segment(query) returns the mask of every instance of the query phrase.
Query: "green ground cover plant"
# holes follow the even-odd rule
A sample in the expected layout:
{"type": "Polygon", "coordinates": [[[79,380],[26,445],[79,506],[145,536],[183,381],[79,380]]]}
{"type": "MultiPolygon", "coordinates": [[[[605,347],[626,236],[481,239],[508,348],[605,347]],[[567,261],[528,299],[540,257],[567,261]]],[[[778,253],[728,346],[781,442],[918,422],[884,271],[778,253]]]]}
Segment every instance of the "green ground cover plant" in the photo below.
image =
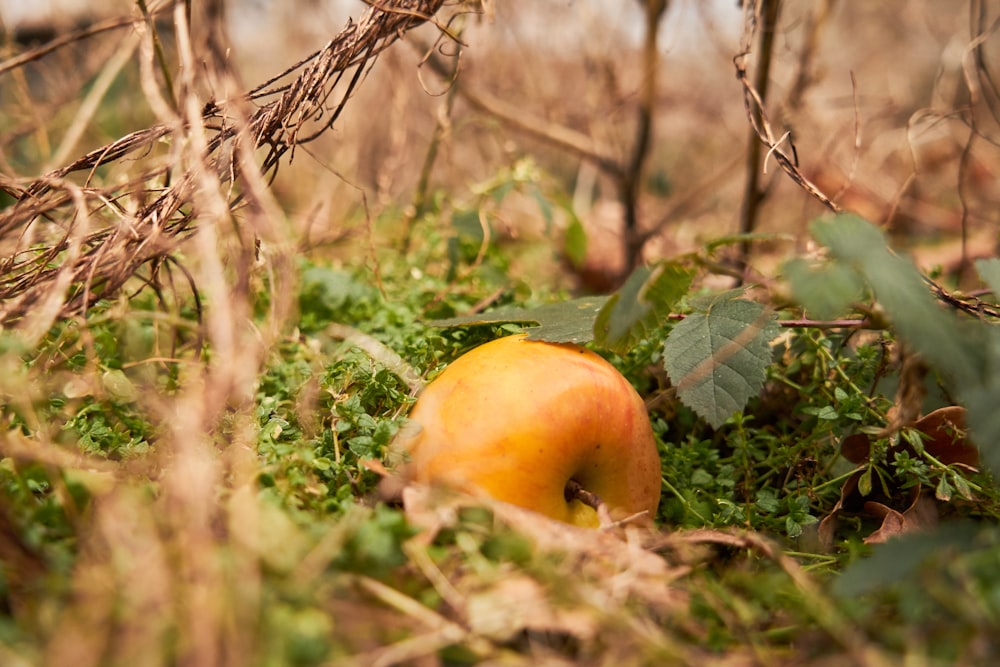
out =
{"type": "MultiPolygon", "coordinates": [[[[753,140],[810,206],[775,188],[772,196],[790,210],[792,230],[723,229],[685,247],[643,258],[634,253],[654,236],[632,227],[657,197],[672,197],[666,163],[648,166],[656,86],[635,96],[637,142],[622,159],[524,112],[520,122],[544,142],[517,146],[505,134],[490,169],[433,181],[451,132],[503,123],[510,109],[475,87],[450,89],[421,143],[407,137],[426,151],[420,178],[394,194],[386,183],[390,159],[369,185],[337,177],[355,203],[324,227],[321,202],[294,219],[295,186],[277,173],[307,155],[322,165],[317,140],[359,99],[357,90],[412,30],[418,50],[429,33],[459,49],[476,34],[466,9],[490,15],[492,3],[462,6],[422,26],[444,3],[401,0],[367,12],[317,54],[231,104],[221,92],[246,90],[226,60],[217,16],[200,3],[137,3],[131,26],[140,63],[107,91],[89,152],[52,168],[42,134],[64,129],[23,125],[30,90],[46,91],[45,49],[3,57],[0,78],[21,72],[17,89],[0,87],[0,140],[0,665],[189,665],[976,665],[1000,652],[1000,487],[1000,261],[990,252],[963,253],[961,265],[928,269],[912,260],[913,237],[831,200],[771,126],[747,52],[736,58],[753,140]],[[494,338],[522,332],[534,340],[584,343],[618,368],[646,402],[661,459],[662,499],[651,526],[634,521],[587,531],[496,502],[419,488],[397,472],[406,455],[393,446],[421,389],[464,353],[494,338]],[[603,239],[577,210],[569,170],[547,164],[553,145],[597,163],[621,203],[624,242],[612,288],[591,289],[610,274],[589,264],[603,239]],[[484,115],[473,120],[453,115],[456,97],[484,115]],[[140,87],[149,109],[120,104],[140,87]],[[208,79],[191,77],[195,61],[208,79]]],[[[744,47],[766,51],[762,22],[779,25],[779,6],[804,11],[817,35],[830,17],[790,1],[748,3],[744,47]]],[[[666,2],[637,3],[648,28],[633,64],[647,74],[666,2]]],[[[990,38],[987,3],[972,3],[973,55],[990,38]]],[[[969,176],[954,208],[980,216],[972,190],[990,186],[969,176]]],[[[968,116],[980,140],[988,137],[989,104],[968,116]]],[[[450,51],[440,46],[422,60],[436,73],[450,51]]],[[[672,216],[694,215],[691,201],[670,200],[672,216]]],[[[95,77],[109,65],[77,55],[95,77]]]]}
{"type": "MultiPolygon", "coordinates": [[[[248,428],[254,473],[246,492],[254,522],[230,526],[206,551],[224,577],[248,542],[259,563],[254,653],[264,665],[379,660],[392,647],[411,658],[431,650],[449,664],[543,656],[602,664],[613,653],[633,662],[732,658],[818,660],[832,650],[849,658],[857,642],[871,663],[916,655],[952,663],[991,646],[998,583],[989,564],[996,555],[997,491],[988,467],[973,468],[921,450],[892,451],[905,433],[883,433],[899,395],[900,372],[891,352],[899,343],[892,325],[861,337],[856,330],[791,325],[778,332],[761,391],[714,427],[664,379],[665,343],[685,319],[665,318],[628,350],[607,354],[647,397],[662,452],[664,491],[652,552],[672,568],[665,597],[648,603],[628,596],[601,610],[590,596],[610,595],[607,569],[582,583],[574,580],[574,560],[608,558],[567,544],[540,550],[535,525],[495,516],[489,508],[463,507],[448,522],[425,528],[379,489],[383,479],[370,460],[389,462],[390,446],[414,397],[404,380],[363,348],[328,333],[328,326],[350,322],[355,331],[400,354],[416,372],[429,377],[467,349],[513,329],[496,321],[467,326],[438,326],[420,312],[428,293],[441,297],[438,311],[459,311],[488,291],[473,277],[459,285],[444,257],[406,297],[387,297],[366,283],[367,270],[301,265],[301,328],[270,351],[244,414],[222,419],[212,439],[220,449],[248,428]],[[847,479],[861,469],[870,481],[866,495],[904,513],[916,490],[932,503],[940,527],[894,535],[878,512],[844,512],[826,545],[819,529],[844,497],[847,479]],[[852,464],[840,454],[846,436],[870,432],[873,441],[870,461],[852,464]],[[428,628],[459,621],[473,623],[420,644],[428,628]],[[502,612],[509,593],[538,609],[502,612]],[[878,530],[890,541],[882,547],[863,543],[878,530]],[[905,565],[886,553],[906,553],[905,565]]],[[[5,458],[2,475],[8,535],[45,575],[25,583],[23,570],[6,567],[3,592],[9,614],[3,628],[8,655],[32,662],[43,657],[82,603],[77,588],[96,505],[135,502],[150,540],[169,550],[170,531],[155,515],[163,500],[152,461],[166,431],[141,397],[152,386],[169,396],[179,379],[169,367],[146,373],[134,364],[149,356],[153,329],[139,302],[96,309],[74,334],[61,326],[30,350],[9,350],[5,357],[13,383],[33,378],[33,395],[5,404],[7,439],[45,443],[66,460],[31,461],[24,455],[5,458]],[[135,345],[102,344],[133,337],[135,345]]],[[[108,590],[107,613],[126,626],[138,622],[129,592],[108,590]]],[[[123,547],[108,542],[109,556],[90,563],[96,576],[121,577],[123,547]]],[[[158,644],[164,660],[176,651],[167,617],[158,644]]],[[[560,294],[535,295],[532,302],[559,303],[560,294]]],[[[110,638],[108,661],[125,659],[110,638]]],[[[384,283],[405,285],[382,266],[384,283]]],[[[235,580],[216,593],[240,595],[235,580]]]]}

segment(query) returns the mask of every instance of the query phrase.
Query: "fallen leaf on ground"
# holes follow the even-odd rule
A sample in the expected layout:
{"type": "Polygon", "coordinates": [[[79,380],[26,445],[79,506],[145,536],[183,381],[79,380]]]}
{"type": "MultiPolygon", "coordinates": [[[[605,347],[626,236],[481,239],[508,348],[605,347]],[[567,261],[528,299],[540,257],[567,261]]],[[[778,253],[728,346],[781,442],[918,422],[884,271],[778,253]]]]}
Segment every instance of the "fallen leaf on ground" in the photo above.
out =
{"type": "MultiPolygon", "coordinates": [[[[966,438],[966,412],[963,406],[947,406],[934,411],[914,422],[911,427],[921,434],[923,450],[946,465],[958,463],[975,468],[979,463],[979,454],[977,448],[966,438]]],[[[860,464],[868,461],[870,454],[873,436],[863,433],[856,433],[844,439],[841,446],[841,454],[851,462],[860,464]]],[[[890,458],[895,452],[906,451],[912,456],[918,455],[912,444],[902,437],[897,437],[889,452],[890,458]]]]}

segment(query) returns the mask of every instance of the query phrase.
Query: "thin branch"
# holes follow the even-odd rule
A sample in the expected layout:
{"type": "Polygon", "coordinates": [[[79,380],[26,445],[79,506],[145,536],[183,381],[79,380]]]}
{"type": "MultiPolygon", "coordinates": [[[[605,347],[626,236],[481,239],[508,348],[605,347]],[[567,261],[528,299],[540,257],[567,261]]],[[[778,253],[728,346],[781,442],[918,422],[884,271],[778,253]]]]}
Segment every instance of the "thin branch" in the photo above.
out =
{"type": "Polygon", "coordinates": [[[153,16],[149,10],[145,0],[136,0],[144,19],[148,26],[151,36],[152,34],[153,47],[161,73],[164,78],[165,86],[168,95],[168,99],[173,103],[173,107],[176,109],[176,104],[175,93],[172,79],[163,47],[154,21],[153,16]]]}
{"type": "Polygon", "coordinates": [[[638,0],[644,5],[645,21],[644,39],[641,60],[643,71],[640,89],[634,142],[631,148],[631,154],[619,178],[619,197],[624,208],[624,260],[623,277],[627,275],[642,262],[642,252],[646,239],[640,229],[638,215],[638,202],[641,190],[643,168],[648,157],[652,137],[659,65],[658,41],[660,20],[669,6],[668,0],[638,0]]]}
{"type": "Polygon", "coordinates": [[[1000,305],[987,303],[974,296],[967,295],[963,298],[951,293],[929,277],[923,276],[924,281],[939,300],[955,309],[976,317],[987,316],[996,319],[1000,319],[1000,305]]]}
{"type": "MultiPolygon", "coordinates": [[[[137,20],[131,17],[117,17],[93,24],[85,28],[70,32],[0,63],[0,76],[10,71],[42,58],[64,47],[103,33],[128,27],[133,26],[137,20]]],[[[159,7],[150,11],[150,19],[164,11],[165,7],[159,7]]]]}
{"type": "MultiPolygon", "coordinates": [[[[757,127],[763,123],[765,101],[767,97],[775,34],[781,9],[781,0],[760,0],[761,23],[758,35],[758,51],[754,85],[756,106],[748,107],[747,111],[751,118],[751,126],[746,159],[746,173],[740,219],[739,232],[744,235],[751,234],[756,228],[758,213],[765,196],[760,184],[762,161],[762,144],[757,139],[757,127]]],[[[745,241],[740,245],[739,264],[744,267],[748,262],[750,251],[750,241],[745,241]]],[[[768,156],[779,153],[778,146],[782,140],[773,141],[773,137],[768,144],[768,156]]],[[[745,81],[745,70],[741,70],[741,81],[745,81]]]]}
{"type": "MultiPolygon", "coordinates": [[[[193,97],[193,70],[200,64],[189,61],[183,86],[187,104],[181,116],[167,105],[157,106],[163,122],[114,141],[36,179],[24,182],[3,178],[0,187],[17,197],[15,204],[0,211],[0,238],[9,243],[0,263],[0,324],[17,322],[41,303],[51,308],[53,294],[62,299],[61,317],[82,312],[91,304],[116,292],[145,264],[161,259],[195,231],[199,205],[207,205],[209,200],[197,198],[209,176],[226,201],[211,199],[212,207],[221,202],[231,210],[244,205],[257,212],[264,204],[259,191],[275,174],[283,157],[300,143],[314,139],[332,126],[375,56],[439,10],[445,0],[396,0],[379,4],[394,11],[371,8],[356,22],[351,21],[325,48],[303,61],[299,73],[271,102],[252,109],[248,103],[263,96],[260,86],[244,96],[232,94],[234,78],[212,83],[223,99],[202,104],[193,97]],[[137,153],[148,162],[143,173],[127,182],[99,188],[89,185],[98,168],[137,153]],[[66,177],[75,172],[87,172],[86,187],[74,186],[66,177]],[[185,147],[196,133],[201,147],[198,156],[185,147]],[[93,227],[81,238],[78,229],[82,219],[91,220],[93,227]],[[110,203],[130,199],[133,205],[119,209],[110,203]],[[350,68],[357,68],[345,85],[337,86],[350,68]],[[182,168],[184,160],[195,160],[197,169],[182,168]],[[266,156],[258,162],[253,153],[262,147],[266,156]],[[165,176],[173,180],[165,188],[160,183],[165,176]],[[164,144],[159,140],[176,135],[176,140],[164,144]]],[[[3,64],[7,70],[39,57],[74,39],[100,32],[94,26],[3,64]]],[[[225,46],[220,35],[210,34],[207,43],[196,45],[203,57],[211,57],[206,70],[222,68],[225,46]]],[[[131,19],[103,24],[103,30],[134,24],[131,19]]],[[[256,232],[252,223],[244,239],[251,250],[256,232]]],[[[186,7],[181,7],[176,22],[185,22],[186,7]]],[[[218,3],[203,11],[222,11],[218,3]]]]}
{"type": "Polygon", "coordinates": [[[439,110],[432,135],[420,170],[417,184],[413,193],[410,212],[407,214],[406,231],[402,246],[402,253],[406,254],[411,243],[415,221],[423,217],[426,212],[431,175],[437,159],[439,149],[449,132],[451,125],[451,118],[458,89],[457,79],[462,63],[462,47],[459,39],[462,29],[461,25],[456,32],[455,39],[459,46],[453,57],[453,66],[449,76],[445,79],[448,85],[444,103],[439,110]]]}
{"type": "MultiPolygon", "coordinates": [[[[567,127],[530,114],[521,106],[509,103],[488,93],[471,89],[465,85],[457,87],[457,92],[471,107],[496,118],[505,124],[530,136],[568,151],[583,159],[593,162],[603,171],[615,178],[621,178],[624,168],[614,156],[611,149],[601,145],[591,137],[567,127]]],[[[448,66],[439,58],[432,56],[426,60],[429,67],[446,81],[449,76],[448,66]]],[[[425,53],[429,48],[420,47],[425,53]]]]}
{"type": "MultiPolygon", "coordinates": [[[[748,76],[747,61],[750,54],[750,43],[755,32],[755,20],[752,14],[747,20],[746,39],[743,52],[734,57],[733,61],[738,79],[742,87],[745,111],[752,130],[751,137],[755,136],[760,143],[769,150],[780,167],[793,181],[830,211],[838,212],[842,209],[801,172],[795,151],[790,155],[780,148],[778,139],[770,123],[763,99],[755,84],[750,83],[748,76]]],[[[748,181],[745,191],[745,205],[750,205],[752,198],[746,198],[754,192],[759,192],[759,187],[750,187],[755,184],[748,181]]],[[[757,171],[754,167],[748,174],[748,179],[757,171]]],[[[780,0],[759,0],[764,3],[775,2],[780,0]]],[[[760,148],[754,148],[757,152],[759,161],[760,148]]],[[[752,142],[752,146],[756,146],[758,142],[752,142]]],[[[751,162],[748,158],[748,169],[751,162]]]]}
{"type": "Polygon", "coordinates": [[[854,114],[854,142],[851,166],[848,172],[846,180],[840,189],[832,198],[835,201],[839,200],[850,188],[856,177],[858,167],[860,163],[862,144],[860,111],[858,97],[856,78],[853,70],[850,74],[852,89],[852,98],[854,114]]]}

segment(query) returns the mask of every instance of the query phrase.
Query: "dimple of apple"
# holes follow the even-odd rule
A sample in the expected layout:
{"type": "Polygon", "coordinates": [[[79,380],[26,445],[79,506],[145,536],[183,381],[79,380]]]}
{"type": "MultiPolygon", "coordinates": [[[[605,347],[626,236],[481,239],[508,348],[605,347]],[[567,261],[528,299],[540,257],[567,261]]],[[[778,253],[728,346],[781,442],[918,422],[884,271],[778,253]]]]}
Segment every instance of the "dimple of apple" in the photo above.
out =
{"type": "Polygon", "coordinates": [[[658,506],[661,487],[660,460],[645,405],[631,384],[604,358],[578,345],[527,341],[523,334],[494,340],[461,356],[424,389],[409,417],[416,427],[401,443],[411,456],[410,473],[419,482],[449,486],[474,493],[480,492],[569,523],[592,526],[599,524],[596,512],[576,499],[566,499],[566,484],[572,479],[604,501],[614,519],[642,513],[652,519],[658,506]]]}

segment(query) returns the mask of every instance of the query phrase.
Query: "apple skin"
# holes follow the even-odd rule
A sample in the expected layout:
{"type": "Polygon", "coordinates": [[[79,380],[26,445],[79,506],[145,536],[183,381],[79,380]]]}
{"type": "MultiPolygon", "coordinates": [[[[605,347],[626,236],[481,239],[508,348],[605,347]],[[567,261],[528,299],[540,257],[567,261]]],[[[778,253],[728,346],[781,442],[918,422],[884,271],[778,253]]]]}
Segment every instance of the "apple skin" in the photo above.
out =
{"type": "Polygon", "coordinates": [[[401,445],[411,455],[407,473],[417,482],[452,487],[469,493],[481,493],[575,525],[599,526],[598,513],[578,500],[566,501],[564,488],[571,478],[603,500],[615,520],[643,512],[651,520],[655,515],[661,492],[661,465],[655,439],[643,400],[627,380],[604,358],[578,345],[527,341],[524,334],[498,339],[476,348],[458,358],[424,389],[409,416],[411,423],[401,435],[401,445]]]}

